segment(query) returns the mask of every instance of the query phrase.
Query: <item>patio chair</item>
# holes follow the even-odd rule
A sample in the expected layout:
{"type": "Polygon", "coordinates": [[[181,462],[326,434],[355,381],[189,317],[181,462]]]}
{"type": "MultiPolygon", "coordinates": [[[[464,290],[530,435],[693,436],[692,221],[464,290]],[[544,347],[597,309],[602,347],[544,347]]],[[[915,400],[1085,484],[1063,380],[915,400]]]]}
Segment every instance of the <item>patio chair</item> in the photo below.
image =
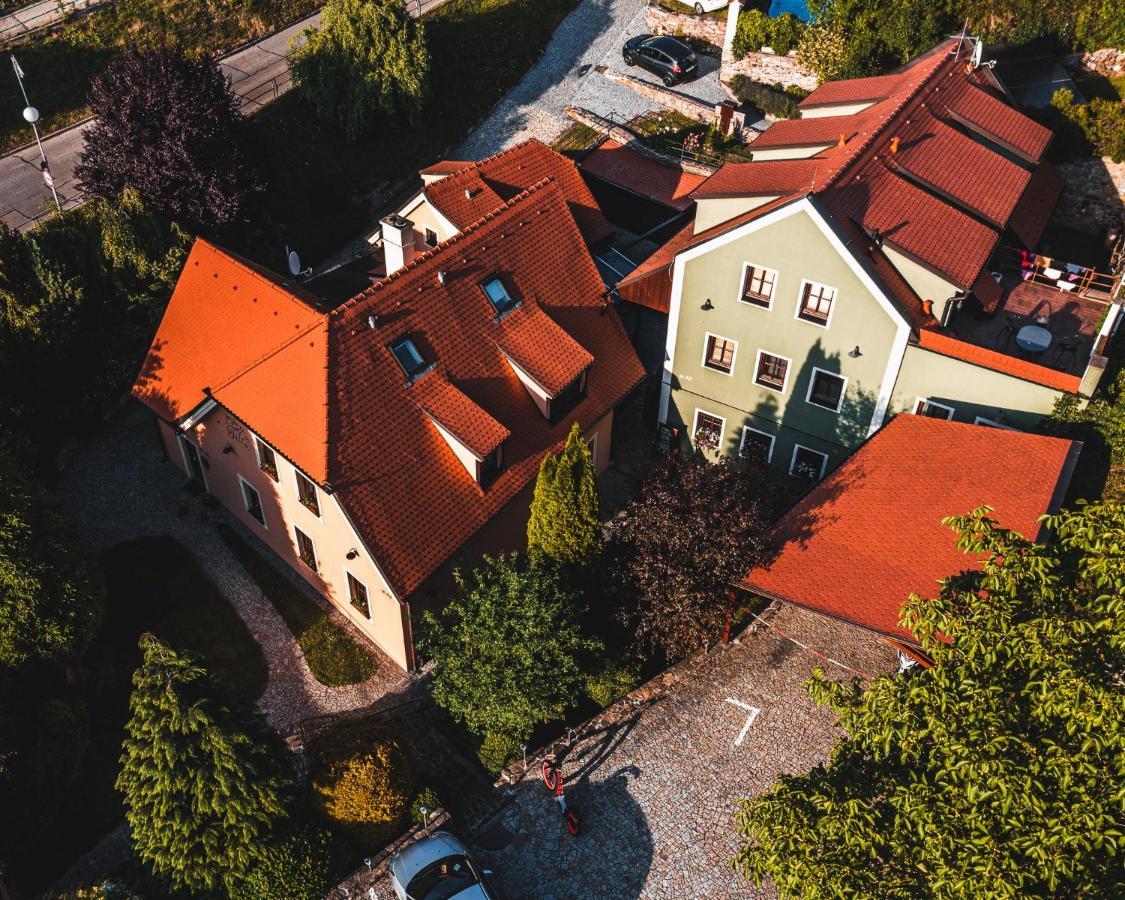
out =
{"type": "Polygon", "coordinates": [[[1017,315],[1009,314],[1006,318],[1001,332],[998,339],[998,344],[1005,347],[1009,346],[1016,336],[1022,324],[1021,320],[1017,315]]]}
{"type": "Polygon", "coordinates": [[[1069,361],[1077,361],[1081,340],[1076,334],[1062,339],[1057,342],[1053,350],[1053,357],[1058,367],[1064,369],[1069,365],[1069,361]]]}

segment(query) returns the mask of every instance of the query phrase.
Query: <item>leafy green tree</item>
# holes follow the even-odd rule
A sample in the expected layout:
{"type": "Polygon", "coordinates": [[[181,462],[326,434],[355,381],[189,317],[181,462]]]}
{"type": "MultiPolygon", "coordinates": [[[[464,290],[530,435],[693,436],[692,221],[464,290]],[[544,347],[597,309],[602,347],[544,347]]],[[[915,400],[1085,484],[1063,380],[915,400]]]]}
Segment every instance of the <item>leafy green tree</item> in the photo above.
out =
{"type": "Polygon", "coordinates": [[[1083,441],[1084,445],[1072,483],[1077,494],[1087,498],[1102,496],[1115,502],[1125,502],[1125,370],[1119,372],[1112,383],[1102,383],[1096,396],[1087,403],[1076,395],[1066,394],[1058,399],[1050,417],[1044,420],[1042,429],[1046,433],[1083,441]]]}
{"type": "Polygon", "coordinates": [[[195,892],[213,891],[247,873],[257,862],[276,822],[285,814],[291,785],[263,728],[247,710],[238,716],[216,698],[208,675],[194,654],[176,652],[150,633],[139,641],[145,658],[135,674],[117,789],[124,795],[126,815],[136,853],[156,874],[167,878],[174,886],[195,892]]]}
{"type": "Polygon", "coordinates": [[[264,846],[261,856],[244,877],[231,885],[229,892],[233,900],[272,900],[283,897],[289,900],[322,900],[329,892],[339,874],[341,850],[326,828],[303,824],[280,834],[264,846]]]}
{"type": "Polygon", "coordinates": [[[543,556],[563,565],[585,565],[597,558],[601,548],[599,508],[593,457],[579,425],[575,422],[559,455],[547,455],[542,461],[534,491],[528,528],[528,550],[534,556],[543,556]]]}
{"type": "Polygon", "coordinates": [[[1068,88],[1061,88],[1053,93],[1050,109],[1053,121],[1048,122],[1059,138],[1057,142],[1066,156],[1107,156],[1117,163],[1125,161],[1125,103],[1098,97],[1082,103],[1075,103],[1073,94],[1068,88]]]}
{"type": "Polygon", "coordinates": [[[431,692],[436,702],[477,735],[497,734],[514,739],[527,739],[535,725],[560,719],[583,691],[583,660],[602,648],[599,642],[582,636],[576,618],[577,596],[564,583],[556,567],[510,556],[484,559],[482,567],[465,576],[457,572],[459,594],[438,617],[426,612],[423,650],[435,663],[431,692]]]}
{"type": "Polygon", "coordinates": [[[100,621],[103,609],[103,589],[82,546],[54,501],[45,491],[26,477],[24,469],[6,448],[0,447],[0,666],[17,667],[31,660],[72,660],[81,654],[100,621]]]}
{"type": "Polygon", "coordinates": [[[1114,504],[1084,506],[1044,520],[1055,540],[1040,546],[998,526],[987,507],[948,520],[961,550],[984,561],[982,570],[968,570],[944,580],[935,599],[909,598],[901,620],[935,664],[930,669],[876,679],[867,687],[830,681],[820,672],[807,687],[814,701],[836,710],[845,734],[827,763],[802,776],[782,776],[768,792],[745,803],[736,820],[743,844],[734,863],[757,883],[769,877],[785,897],[1110,897],[1125,893],[1122,847],[1122,761],[1125,757],[1125,698],[1119,676],[1125,663],[1125,507],[1114,504]]]}
{"type": "Polygon", "coordinates": [[[751,475],[727,457],[711,464],[699,454],[685,458],[673,457],[649,475],[636,499],[608,524],[610,538],[608,551],[613,578],[626,594],[621,618],[633,634],[637,652],[648,655],[659,653],[672,660],[681,658],[720,638],[731,619],[730,581],[741,576],[763,558],[766,545],[767,514],[751,475]]]}
{"type": "Polygon", "coordinates": [[[329,0],[323,9],[322,28],[305,31],[306,44],[291,56],[290,66],[295,85],[303,92],[314,109],[326,121],[341,128],[350,139],[357,138],[383,119],[400,116],[415,119],[428,97],[430,61],[423,24],[409,15],[401,0],[329,0]]]}

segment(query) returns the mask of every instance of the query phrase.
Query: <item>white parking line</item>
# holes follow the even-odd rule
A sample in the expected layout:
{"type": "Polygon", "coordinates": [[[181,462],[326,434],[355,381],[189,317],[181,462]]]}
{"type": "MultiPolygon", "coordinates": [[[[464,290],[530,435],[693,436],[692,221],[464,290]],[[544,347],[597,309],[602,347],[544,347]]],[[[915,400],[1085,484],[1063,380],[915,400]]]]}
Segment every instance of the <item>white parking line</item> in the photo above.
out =
{"type": "Polygon", "coordinates": [[[742,743],[748,730],[754,722],[761,711],[760,709],[735,699],[729,697],[724,700],[748,712],[748,717],[738,736],[734,742],[734,746],[740,746],[742,743]]]}

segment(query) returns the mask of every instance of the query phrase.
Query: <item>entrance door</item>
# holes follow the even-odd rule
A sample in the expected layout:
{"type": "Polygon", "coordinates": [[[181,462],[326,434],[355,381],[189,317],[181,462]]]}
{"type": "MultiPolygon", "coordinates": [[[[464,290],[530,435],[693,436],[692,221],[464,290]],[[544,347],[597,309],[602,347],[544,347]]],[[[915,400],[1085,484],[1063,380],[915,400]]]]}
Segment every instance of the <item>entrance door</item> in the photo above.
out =
{"type": "Polygon", "coordinates": [[[207,486],[203,467],[197,446],[183,435],[179,435],[179,442],[185,465],[191,481],[197,484],[205,490],[207,486]]]}

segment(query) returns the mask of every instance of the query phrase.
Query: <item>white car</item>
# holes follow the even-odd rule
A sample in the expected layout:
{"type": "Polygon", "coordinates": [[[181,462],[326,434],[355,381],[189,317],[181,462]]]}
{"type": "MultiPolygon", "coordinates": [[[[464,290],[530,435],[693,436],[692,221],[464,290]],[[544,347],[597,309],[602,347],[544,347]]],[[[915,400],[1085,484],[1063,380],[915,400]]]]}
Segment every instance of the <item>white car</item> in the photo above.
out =
{"type": "Polygon", "coordinates": [[[700,15],[728,7],[729,0],[682,0],[685,4],[693,7],[695,12],[700,15]]]}
{"type": "Polygon", "coordinates": [[[499,900],[486,881],[486,877],[491,873],[478,868],[469,856],[467,850],[456,837],[446,832],[438,831],[393,856],[388,867],[395,896],[400,900],[499,900]]]}

